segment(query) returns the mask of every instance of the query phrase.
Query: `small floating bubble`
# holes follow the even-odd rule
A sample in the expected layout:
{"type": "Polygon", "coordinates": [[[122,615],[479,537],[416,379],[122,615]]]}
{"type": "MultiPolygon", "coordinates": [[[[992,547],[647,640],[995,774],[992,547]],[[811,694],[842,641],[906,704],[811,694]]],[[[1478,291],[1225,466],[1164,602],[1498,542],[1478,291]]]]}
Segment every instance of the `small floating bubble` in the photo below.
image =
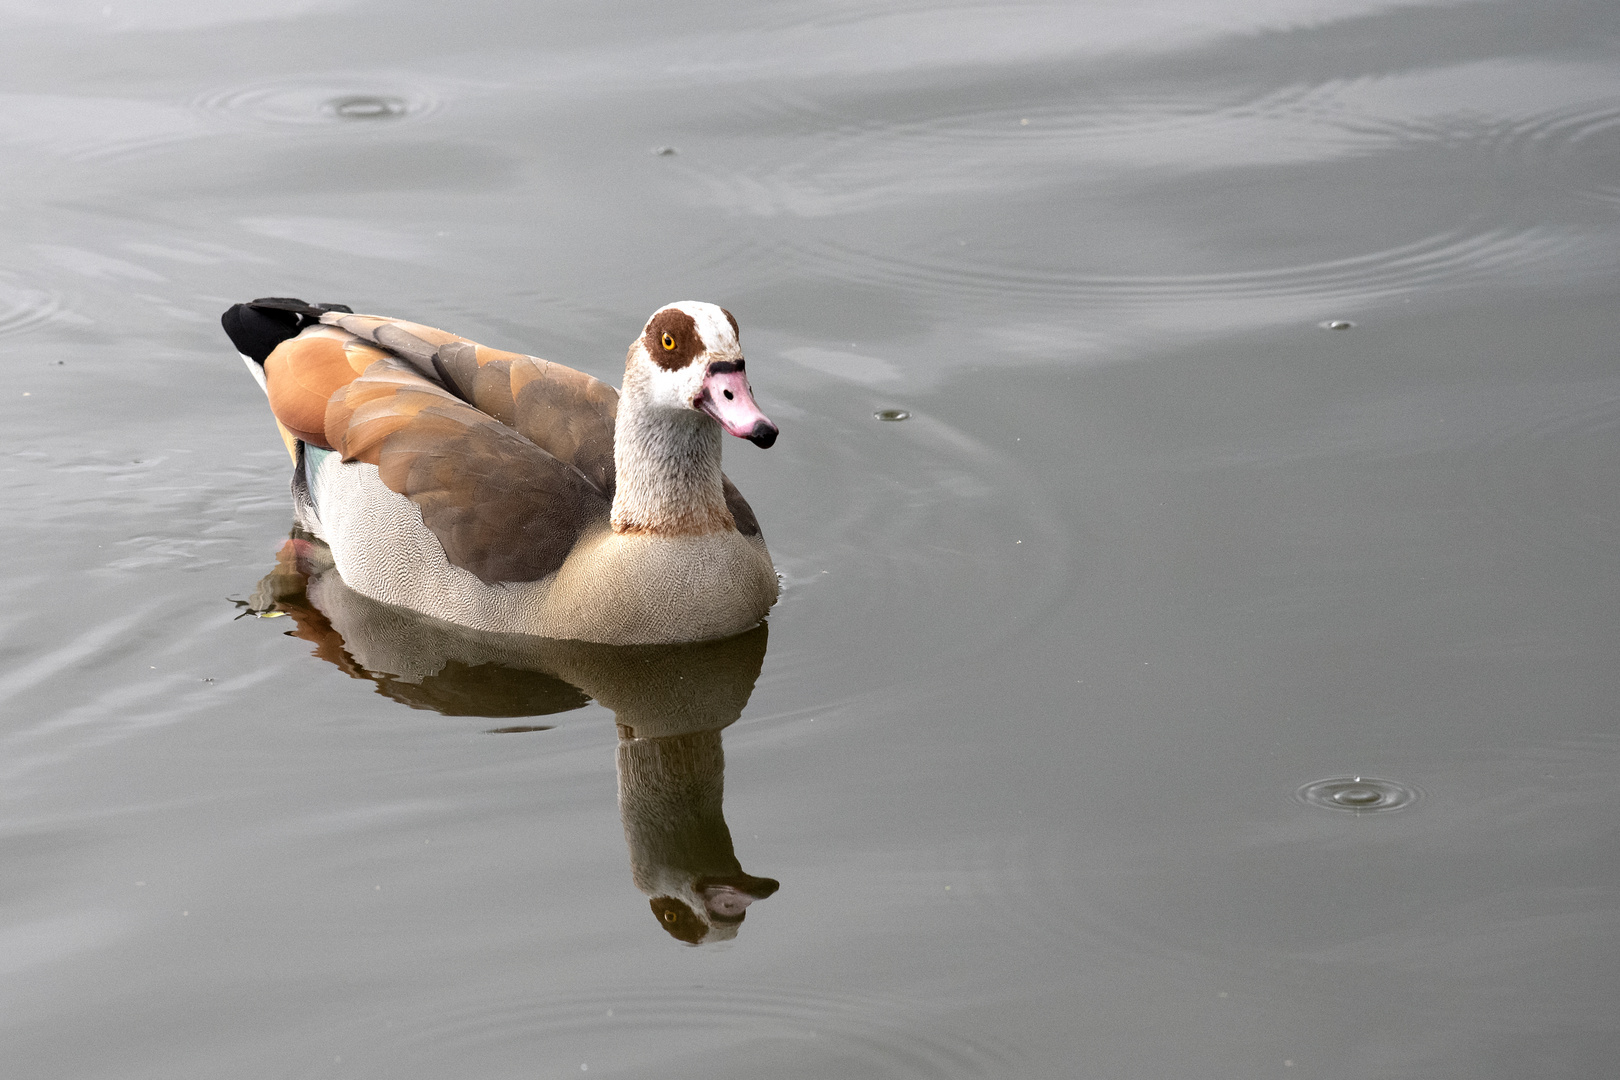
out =
{"type": "Polygon", "coordinates": [[[512,726],[486,730],[486,734],[502,734],[535,732],[553,730],[556,725],[534,725],[532,726],[512,726]]]}
{"type": "Polygon", "coordinates": [[[910,417],[909,411],[902,409],[883,409],[874,413],[874,417],[878,420],[891,422],[904,421],[910,417]]]}
{"type": "Polygon", "coordinates": [[[677,148],[667,145],[652,149],[653,156],[675,156],[678,152],[677,148]]]}
{"type": "Polygon", "coordinates": [[[1347,320],[1329,320],[1318,324],[1323,328],[1331,330],[1346,330],[1352,328],[1355,324],[1347,320]]]}
{"type": "Polygon", "coordinates": [[[350,120],[392,119],[406,114],[410,110],[407,102],[400,98],[365,95],[349,95],[329,100],[324,108],[337,117],[350,120]]]}
{"type": "Polygon", "coordinates": [[[1387,811],[1401,809],[1415,802],[1419,794],[1417,789],[1391,781],[1368,777],[1355,776],[1324,779],[1306,785],[1298,790],[1297,796],[1305,804],[1322,808],[1355,812],[1387,811]]]}

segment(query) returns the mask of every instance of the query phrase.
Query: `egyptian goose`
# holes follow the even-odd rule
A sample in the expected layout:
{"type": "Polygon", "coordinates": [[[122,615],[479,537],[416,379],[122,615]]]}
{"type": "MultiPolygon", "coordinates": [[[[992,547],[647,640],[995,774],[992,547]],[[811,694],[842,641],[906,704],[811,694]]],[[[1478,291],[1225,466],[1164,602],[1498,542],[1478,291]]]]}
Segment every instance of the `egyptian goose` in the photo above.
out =
{"type": "Polygon", "coordinates": [[[733,316],[712,303],[680,302],[657,310],[629,349],[622,393],[579,371],[529,356],[495,350],[428,326],[289,299],[262,299],[228,309],[222,325],[265,392],[294,463],[293,494],[299,523],[328,544],[343,581],[363,595],[474,629],[616,644],[677,642],[728,636],[760,622],[779,594],[777,578],[753,511],[721,470],[721,429],[769,448],[779,431],[754,404],[733,316]]]}

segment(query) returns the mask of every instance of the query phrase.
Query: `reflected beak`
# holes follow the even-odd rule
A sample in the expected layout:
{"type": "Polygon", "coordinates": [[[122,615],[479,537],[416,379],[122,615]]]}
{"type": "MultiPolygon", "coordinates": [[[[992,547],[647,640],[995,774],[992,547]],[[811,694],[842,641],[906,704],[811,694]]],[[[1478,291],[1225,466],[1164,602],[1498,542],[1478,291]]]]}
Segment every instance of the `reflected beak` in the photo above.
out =
{"type": "Polygon", "coordinates": [[[759,409],[753,398],[741,360],[735,361],[718,361],[711,364],[702,384],[702,392],[694,403],[695,407],[713,418],[730,434],[750,441],[763,448],[771,447],[778,434],[778,429],[759,409]]]}
{"type": "Polygon", "coordinates": [[[747,908],[755,898],[747,893],[725,886],[717,886],[701,891],[706,910],[712,920],[719,922],[740,922],[747,908]]]}

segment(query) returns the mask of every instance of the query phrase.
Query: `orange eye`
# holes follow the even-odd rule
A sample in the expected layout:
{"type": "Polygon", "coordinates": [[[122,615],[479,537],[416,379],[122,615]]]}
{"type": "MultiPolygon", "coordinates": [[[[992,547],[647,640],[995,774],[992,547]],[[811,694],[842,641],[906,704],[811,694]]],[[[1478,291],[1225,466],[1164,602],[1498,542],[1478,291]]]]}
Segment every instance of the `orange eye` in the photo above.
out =
{"type": "Polygon", "coordinates": [[[676,346],[675,339],[666,331],[662,336],[661,342],[662,346],[665,351],[673,351],[676,346]]]}

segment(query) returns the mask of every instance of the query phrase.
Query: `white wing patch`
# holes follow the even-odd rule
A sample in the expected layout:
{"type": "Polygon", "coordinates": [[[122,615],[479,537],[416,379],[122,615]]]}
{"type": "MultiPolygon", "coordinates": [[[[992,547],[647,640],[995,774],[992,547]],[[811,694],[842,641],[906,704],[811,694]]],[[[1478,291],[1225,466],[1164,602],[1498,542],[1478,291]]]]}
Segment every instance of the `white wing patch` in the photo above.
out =
{"type": "Polygon", "coordinates": [[[262,390],[268,397],[267,380],[263,367],[245,354],[239,353],[248,370],[262,390]]]}

